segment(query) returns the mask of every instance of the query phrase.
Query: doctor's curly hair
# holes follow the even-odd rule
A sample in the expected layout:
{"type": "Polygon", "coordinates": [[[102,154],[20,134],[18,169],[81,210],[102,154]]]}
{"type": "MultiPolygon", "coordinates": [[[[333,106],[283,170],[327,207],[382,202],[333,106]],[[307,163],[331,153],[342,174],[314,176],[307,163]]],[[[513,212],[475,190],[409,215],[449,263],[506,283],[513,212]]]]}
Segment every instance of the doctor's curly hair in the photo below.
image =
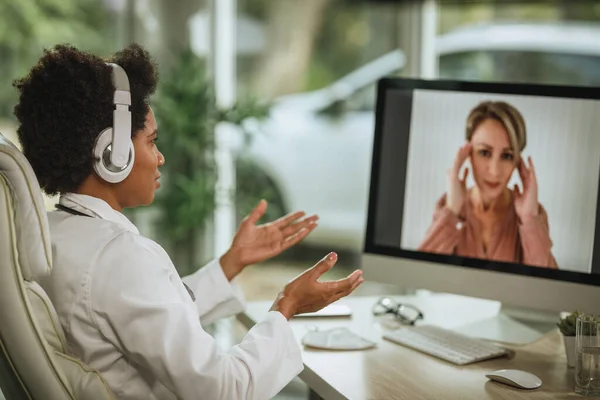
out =
{"type": "Polygon", "coordinates": [[[14,81],[13,86],[20,92],[19,101],[13,111],[19,123],[17,132],[24,154],[30,163],[43,190],[50,195],[76,191],[93,171],[93,149],[96,138],[106,128],[112,126],[114,88],[111,69],[105,62],[111,62],[120,65],[128,75],[131,94],[132,136],[144,128],[146,116],[149,110],[149,99],[156,89],[158,81],[158,73],[156,65],[149,53],[139,44],[131,44],[108,59],[104,59],[66,44],[62,44],[44,50],[44,55],[25,77],[14,81]]]}

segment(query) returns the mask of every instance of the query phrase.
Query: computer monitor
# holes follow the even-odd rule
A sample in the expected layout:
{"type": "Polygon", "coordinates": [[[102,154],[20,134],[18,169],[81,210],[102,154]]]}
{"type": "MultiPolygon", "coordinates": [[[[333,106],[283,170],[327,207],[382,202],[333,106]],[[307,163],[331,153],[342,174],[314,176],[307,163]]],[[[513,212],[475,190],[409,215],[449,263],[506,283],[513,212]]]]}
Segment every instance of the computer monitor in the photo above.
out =
{"type": "MultiPolygon", "coordinates": [[[[367,224],[363,261],[365,279],[407,287],[500,301],[504,309],[518,309],[550,312],[553,318],[544,328],[556,327],[559,312],[570,311],[600,313],[600,235],[596,235],[599,226],[598,199],[600,171],[600,90],[594,88],[385,78],[379,81],[367,224]]],[[[503,332],[516,331],[515,319],[499,315],[499,327],[489,338],[508,341],[503,332]]],[[[536,338],[530,335],[523,343],[536,338]]]]}

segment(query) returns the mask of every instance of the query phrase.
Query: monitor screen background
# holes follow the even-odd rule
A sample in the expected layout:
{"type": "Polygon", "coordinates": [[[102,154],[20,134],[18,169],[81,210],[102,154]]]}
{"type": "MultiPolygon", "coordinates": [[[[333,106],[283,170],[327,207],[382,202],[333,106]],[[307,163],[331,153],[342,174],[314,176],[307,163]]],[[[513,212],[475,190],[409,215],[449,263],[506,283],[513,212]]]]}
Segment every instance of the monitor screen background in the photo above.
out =
{"type": "MultiPolygon", "coordinates": [[[[413,94],[412,114],[411,118],[401,243],[403,249],[416,250],[431,223],[435,204],[446,191],[446,170],[451,167],[458,149],[465,141],[465,123],[470,110],[483,100],[505,101],[517,108],[525,119],[527,130],[527,143],[522,156],[532,156],[538,183],[538,200],[547,212],[553,246],[552,251],[560,269],[590,273],[591,268],[600,164],[600,137],[596,127],[600,127],[600,102],[595,100],[513,95],[425,90],[416,90],[413,94]]],[[[508,187],[521,183],[518,173],[514,171],[508,187]]],[[[467,187],[474,186],[472,168],[467,160],[466,166],[472,172],[468,175],[467,187]]]]}

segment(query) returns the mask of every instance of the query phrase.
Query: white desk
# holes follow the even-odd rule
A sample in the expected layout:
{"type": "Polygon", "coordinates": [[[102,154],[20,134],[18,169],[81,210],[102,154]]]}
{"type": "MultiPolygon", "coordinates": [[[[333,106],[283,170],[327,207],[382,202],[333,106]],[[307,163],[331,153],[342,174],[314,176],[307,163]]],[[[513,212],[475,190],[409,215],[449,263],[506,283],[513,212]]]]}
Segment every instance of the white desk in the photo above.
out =
{"type": "MultiPolygon", "coordinates": [[[[305,368],[299,376],[311,389],[311,398],[366,400],[384,400],[459,399],[463,400],[506,399],[583,399],[573,393],[574,379],[574,370],[567,368],[562,338],[557,329],[534,343],[519,347],[510,347],[517,352],[512,359],[501,358],[463,366],[457,366],[385,340],[380,337],[386,328],[379,318],[372,315],[371,307],[379,297],[350,296],[339,301],[348,304],[353,310],[353,317],[295,318],[291,321],[292,328],[299,343],[310,325],[323,329],[345,326],[378,343],[377,348],[361,351],[328,351],[303,348],[303,357],[305,368]],[[517,389],[490,381],[485,377],[485,373],[504,368],[512,368],[526,370],[539,376],[543,382],[542,387],[533,391],[517,389]]],[[[454,298],[443,302],[443,307],[430,308],[432,301],[418,296],[404,297],[392,296],[420,307],[426,313],[447,322],[441,326],[451,326],[461,300],[454,298]]],[[[248,328],[264,317],[273,302],[250,302],[248,309],[237,318],[248,328]]],[[[462,309],[463,314],[490,313],[495,311],[483,303],[480,308],[462,309]]]]}

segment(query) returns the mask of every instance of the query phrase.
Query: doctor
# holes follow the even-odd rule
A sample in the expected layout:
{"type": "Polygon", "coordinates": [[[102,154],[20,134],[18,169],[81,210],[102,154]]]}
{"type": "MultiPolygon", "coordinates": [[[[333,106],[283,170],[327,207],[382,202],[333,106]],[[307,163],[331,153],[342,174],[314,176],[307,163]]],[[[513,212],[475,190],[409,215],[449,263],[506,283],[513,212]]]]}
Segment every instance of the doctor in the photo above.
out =
{"type": "Polygon", "coordinates": [[[182,281],[167,254],[157,243],[140,235],[137,228],[121,213],[124,208],[150,204],[160,183],[159,169],[166,160],[157,148],[158,130],[149,101],[157,86],[157,70],[149,54],[139,45],[132,44],[112,57],[108,63],[96,56],[62,44],[47,51],[27,76],[13,83],[21,95],[14,112],[19,121],[18,134],[25,154],[33,168],[43,190],[49,194],[61,193],[57,210],[49,213],[54,267],[52,274],[40,281],[55,306],[67,338],[69,352],[100,372],[118,399],[191,399],[226,400],[271,398],[303,369],[301,353],[288,322],[294,314],[316,311],[353,291],[363,281],[360,270],[341,280],[324,282],[317,279],[335,264],[337,257],[333,252],[286,285],[275,300],[265,319],[254,326],[240,343],[227,351],[220,350],[213,339],[202,327],[218,318],[241,312],[243,299],[234,278],[248,265],[269,259],[299,242],[316,227],[316,216],[305,218],[303,213],[294,213],[271,223],[257,225],[267,206],[263,200],[241,224],[227,252],[182,281]]]}

